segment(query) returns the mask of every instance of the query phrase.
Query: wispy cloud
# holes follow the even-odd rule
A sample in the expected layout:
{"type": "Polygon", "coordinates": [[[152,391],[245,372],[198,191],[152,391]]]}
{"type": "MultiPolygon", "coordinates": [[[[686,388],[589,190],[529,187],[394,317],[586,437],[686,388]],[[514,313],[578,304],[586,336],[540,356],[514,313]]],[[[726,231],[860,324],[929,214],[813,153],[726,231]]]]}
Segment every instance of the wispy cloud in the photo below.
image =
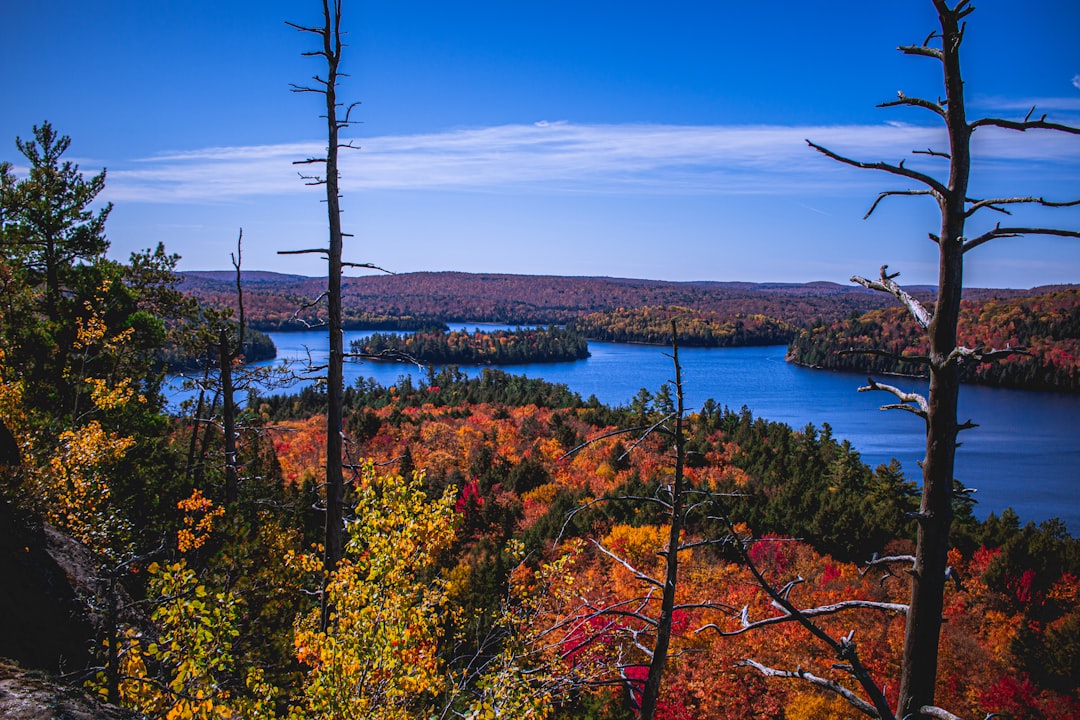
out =
{"type": "MultiPolygon", "coordinates": [[[[1012,98],[1005,98],[994,96],[977,96],[970,99],[968,103],[971,107],[989,111],[999,111],[1019,115],[1013,119],[1019,120],[1030,110],[1034,107],[1037,114],[1048,113],[1072,113],[1080,110],[1080,97],[1072,96],[1012,98]]],[[[1072,78],[1072,85],[1080,90],[1080,74],[1072,78]]],[[[1068,118],[1058,117],[1058,121],[1068,120],[1068,118]]]]}
{"type": "MultiPolygon", "coordinates": [[[[941,128],[900,124],[856,126],[749,126],[585,125],[562,122],[540,122],[419,134],[356,139],[359,152],[343,151],[342,174],[344,190],[435,189],[494,192],[597,193],[626,192],[716,194],[775,193],[822,187],[824,175],[835,188],[881,180],[837,165],[806,147],[806,137],[854,158],[895,162],[908,157],[910,166],[940,167],[940,162],[909,154],[913,149],[943,148],[945,138],[941,128]]],[[[112,200],[156,202],[209,202],[296,193],[303,185],[296,175],[319,166],[295,166],[293,161],[323,155],[323,146],[316,141],[274,145],[218,147],[162,154],[110,169],[109,195],[112,200]]],[[[980,131],[980,156],[992,160],[1066,164],[1080,162],[1080,142],[1032,135],[1021,142],[1005,142],[1001,134],[991,130],[980,131]]]]}
{"type": "Polygon", "coordinates": [[[1078,89],[1080,89],[1080,74],[1076,75],[1072,78],[1072,85],[1078,89]]]}

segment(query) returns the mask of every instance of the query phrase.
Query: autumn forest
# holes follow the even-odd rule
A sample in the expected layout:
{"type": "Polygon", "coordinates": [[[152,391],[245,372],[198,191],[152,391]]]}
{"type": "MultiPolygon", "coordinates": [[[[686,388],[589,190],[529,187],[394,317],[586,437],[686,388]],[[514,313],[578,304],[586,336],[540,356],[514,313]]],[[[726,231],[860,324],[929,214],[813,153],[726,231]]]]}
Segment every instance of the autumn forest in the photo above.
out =
{"type": "MultiPolygon", "coordinates": [[[[233,271],[179,273],[176,256],[161,245],[120,260],[110,257],[106,226],[112,206],[98,201],[108,176],[85,174],[72,159],[77,141],[45,121],[15,141],[19,163],[0,162],[0,654],[0,715],[16,717],[47,684],[53,705],[83,709],[31,717],[329,719],[701,720],[1000,717],[1057,720],[1080,717],[1080,544],[1059,520],[1031,523],[1010,510],[978,519],[969,490],[952,477],[951,453],[965,424],[940,414],[964,382],[1072,393],[1080,391],[1080,292],[1075,285],[1004,291],[944,286],[901,289],[889,272],[845,286],[418,273],[345,278],[334,263],[334,207],[329,202],[328,278],[281,275],[244,269],[242,232],[231,252],[233,271]],[[693,409],[684,405],[680,348],[787,345],[789,362],[872,374],[869,386],[927,423],[927,458],[919,476],[906,476],[896,461],[871,467],[825,423],[795,428],[710,399],[693,409]],[[590,340],[662,345],[672,361],[670,375],[617,406],[497,366],[584,358],[590,340]],[[331,350],[331,359],[404,360],[424,368],[388,386],[368,380],[336,388],[331,367],[261,363],[275,352],[263,332],[310,328],[378,330],[365,342],[331,350]],[[897,373],[929,378],[929,399],[905,394],[885,382],[897,373]],[[519,324],[519,329],[469,333],[445,328],[457,320],[519,324]],[[170,408],[163,391],[183,368],[190,400],[170,408]],[[322,380],[293,389],[297,377],[322,380]]],[[[324,2],[325,27],[300,28],[327,43],[314,59],[327,64],[331,147],[335,147],[334,83],[341,3],[324,2]]],[[[969,4],[933,0],[942,24],[934,42],[911,51],[950,63],[969,4]]],[[[956,192],[901,166],[870,167],[926,184],[942,206],[941,259],[947,266],[956,192]]],[[[1030,117],[1011,129],[1080,132],[1030,117]]],[[[999,209],[1013,200],[975,201],[960,189],[959,207],[999,209]]],[[[947,123],[962,96],[931,104],[947,123]]],[[[858,163],[811,144],[825,162],[858,163]]]]}

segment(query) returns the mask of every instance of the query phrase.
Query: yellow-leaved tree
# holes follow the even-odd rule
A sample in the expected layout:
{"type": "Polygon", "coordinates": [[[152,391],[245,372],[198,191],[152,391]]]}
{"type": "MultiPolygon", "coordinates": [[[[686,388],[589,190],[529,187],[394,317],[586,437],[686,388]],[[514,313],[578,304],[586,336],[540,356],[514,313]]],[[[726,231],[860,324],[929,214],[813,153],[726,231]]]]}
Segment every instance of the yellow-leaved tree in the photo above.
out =
{"type": "MultiPolygon", "coordinates": [[[[429,501],[422,490],[420,478],[382,474],[369,461],[360,468],[354,484],[355,519],[349,523],[345,558],[331,575],[325,589],[333,615],[326,631],[320,630],[317,610],[301,620],[295,641],[298,658],[311,669],[303,692],[301,715],[308,718],[393,720],[417,717],[420,708],[431,708],[445,685],[438,651],[442,632],[441,616],[448,611],[445,581],[437,572],[437,559],[456,536],[453,487],[441,499],[429,501]]],[[[294,558],[308,571],[322,572],[322,559],[313,555],[294,558]]]]}
{"type": "MultiPolygon", "coordinates": [[[[129,549],[130,527],[112,501],[112,476],[115,466],[135,443],[133,438],[107,428],[99,419],[101,415],[122,411],[126,406],[145,403],[146,399],[137,392],[129,378],[102,377],[89,370],[101,355],[121,355],[132,341],[132,330],[110,332],[99,309],[110,287],[109,280],[104,280],[93,301],[84,302],[85,315],[75,319],[75,337],[66,355],[69,361],[63,371],[65,379],[77,387],[71,424],[54,435],[40,432],[40,427],[49,424],[48,420],[30,418],[23,401],[26,380],[15,373],[3,372],[3,411],[22,453],[24,464],[17,487],[27,504],[39,511],[46,520],[68,532],[100,556],[115,559],[129,549]]],[[[0,367],[6,359],[0,352],[0,367]]]]}

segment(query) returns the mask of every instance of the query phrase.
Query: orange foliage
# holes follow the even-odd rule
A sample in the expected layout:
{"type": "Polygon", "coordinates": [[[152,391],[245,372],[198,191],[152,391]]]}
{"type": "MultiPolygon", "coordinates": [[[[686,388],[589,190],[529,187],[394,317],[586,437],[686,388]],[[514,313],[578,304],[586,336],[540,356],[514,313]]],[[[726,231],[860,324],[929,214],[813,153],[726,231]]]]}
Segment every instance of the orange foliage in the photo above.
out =
{"type": "MultiPolygon", "coordinates": [[[[646,482],[670,475],[670,459],[662,450],[642,448],[617,461],[609,443],[592,443],[570,456],[554,431],[551,410],[532,406],[511,408],[476,405],[452,408],[429,404],[418,407],[384,407],[375,411],[384,422],[375,435],[354,450],[378,463],[392,463],[408,449],[415,468],[435,478],[458,472],[463,479],[461,509],[480,523],[485,512],[517,513],[516,534],[534,526],[558,499],[570,492],[579,506],[623,486],[633,473],[646,482]],[[526,460],[543,465],[545,481],[517,492],[498,477],[526,460]],[[476,482],[485,461],[497,472],[476,482]]],[[[745,569],[706,547],[682,555],[677,603],[696,606],[678,611],[660,715],[664,717],[694,719],[856,717],[854,711],[807,683],[766,678],[741,662],[748,658],[777,669],[803,670],[841,683],[862,695],[852,678],[834,667],[839,660],[796,623],[783,623],[740,634],[743,608],[751,621],[777,616],[778,612],[745,569]]],[[[964,587],[946,592],[938,704],[963,717],[980,717],[992,711],[1008,711],[1026,698],[1045,705],[1052,696],[1026,685],[1013,659],[1013,648],[1027,622],[1015,597],[1008,602],[981,580],[1001,551],[980,549],[966,556],[955,550],[948,559],[964,587]]],[[[579,672],[596,675],[620,665],[640,665],[647,660],[634,643],[652,630],[633,616],[596,616],[596,609],[611,608],[656,613],[660,598],[626,566],[614,561],[593,544],[574,542],[562,550],[573,555],[564,582],[545,597],[531,621],[533,632],[559,628],[544,635],[549,659],[576,664],[579,672]]],[[[816,607],[851,599],[906,604],[908,589],[899,570],[888,576],[822,555],[803,542],[770,535],[751,545],[750,555],[768,579],[778,586],[803,577],[790,596],[801,607],[816,607]]],[[[856,610],[818,618],[817,624],[837,639],[852,633],[862,660],[895,703],[903,638],[903,616],[875,610],[856,610]]],[[[646,514],[627,519],[601,521],[592,527],[594,538],[641,573],[659,574],[668,529],[642,522],[646,514]]],[[[273,433],[285,481],[294,483],[320,473],[325,451],[321,420],[286,423],[273,433]]],[[[741,449],[714,435],[703,467],[691,468],[686,477],[698,487],[741,486],[748,476],[733,464],[741,449]]],[[[455,597],[468,597],[472,566],[487,560],[469,543],[446,572],[455,597]]],[[[1080,601],[1076,579],[1064,576],[1044,596],[1071,609],[1080,601]]],[[[560,421],[580,437],[596,437],[614,429],[587,425],[578,414],[562,412],[560,421]]],[[[599,692],[616,704],[619,698],[607,689],[599,692]]],[[[537,562],[557,561],[558,552],[537,562]]],[[[494,532],[479,523],[475,532],[494,532]]]]}
{"type": "Polygon", "coordinates": [[[309,479],[316,478],[325,466],[326,450],[325,421],[322,417],[314,417],[301,421],[290,421],[281,423],[272,430],[275,451],[282,471],[282,476],[287,484],[298,485],[309,479]]]}

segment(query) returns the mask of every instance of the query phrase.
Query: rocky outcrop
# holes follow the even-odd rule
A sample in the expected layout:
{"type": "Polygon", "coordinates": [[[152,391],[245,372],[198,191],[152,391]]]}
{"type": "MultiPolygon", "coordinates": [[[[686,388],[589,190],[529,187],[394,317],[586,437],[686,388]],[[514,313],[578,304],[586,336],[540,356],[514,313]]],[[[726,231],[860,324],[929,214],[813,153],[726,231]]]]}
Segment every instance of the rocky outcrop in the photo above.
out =
{"type": "Polygon", "coordinates": [[[91,647],[101,619],[94,610],[95,600],[104,590],[102,581],[96,578],[93,556],[84,546],[58,532],[32,514],[19,510],[0,499],[0,576],[5,580],[0,585],[0,656],[12,659],[23,667],[61,673],[77,671],[91,664],[91,647]]]}
{"type": "Polygon", "coordinates": [[[20,720],[139,720],[142,716],[102,702],[78,688],[62,684],[42,673],[24,669],[0,659],[0,719],[20,720]]]}

